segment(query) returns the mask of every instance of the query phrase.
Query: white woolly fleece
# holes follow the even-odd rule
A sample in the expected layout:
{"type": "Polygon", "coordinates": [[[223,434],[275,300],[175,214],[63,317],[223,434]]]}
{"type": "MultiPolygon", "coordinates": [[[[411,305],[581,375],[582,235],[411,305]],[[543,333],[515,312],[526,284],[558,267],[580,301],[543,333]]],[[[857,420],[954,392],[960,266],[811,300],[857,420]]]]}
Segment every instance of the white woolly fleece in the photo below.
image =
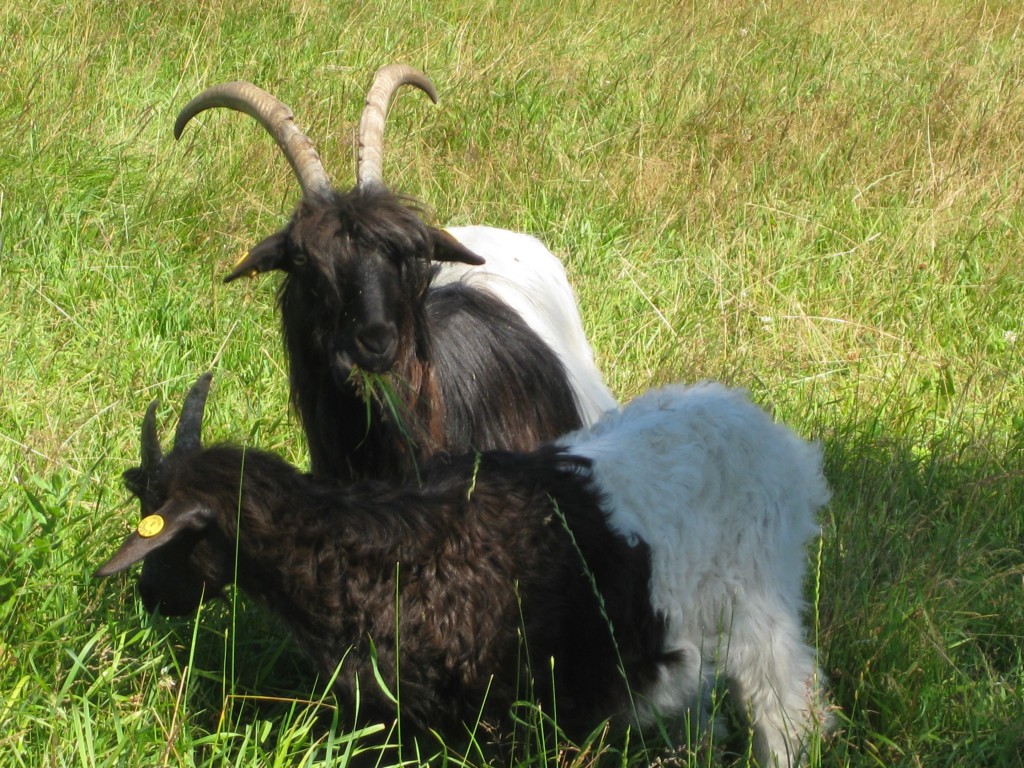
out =
{"type": "Polygon", "coordinates": [[[508,304],[553,350],[565,367],[580,407],[583,424],[589,425],[598,419],[605,411],[618,405],[597,367],[579,315],[576,298],[559,259],[534,237],[520,233],[483,226],[452,227],[446,230],[470,250],[485,259],[485,265],[473,266],[457,263],[444,263],[434,283],[440,285],[462,280],[469,284],[485,289],[508,304]]]}
{"type": "Polygon", "coordinates": [[[593,479],[605,497],[611,525],[625,535],[646,541],[652,549],[652,605],[668,617],[668,648],[681,649],[688,658],[680,669],[666,669],[662,679],[646,695],[642,720],[655,714],[675,715],[693,708],[702,720],[706,688],[715,674],[724,673],[733,693],[749,708],[754,730],[754,754],[761,765],[793,766],[808,732],[824,723],[822,684],[813,649],[805,643],[801,615],[806,605],[802,593],[810,540],[820,533],[815,514],[831,495],[824,479],[820,446],[804,440],[749,401],[746,394],[711,382],[692,386],[672,385],[647,393],[592,425],[558,440],[573,453],[593,459],[593,479]]]}

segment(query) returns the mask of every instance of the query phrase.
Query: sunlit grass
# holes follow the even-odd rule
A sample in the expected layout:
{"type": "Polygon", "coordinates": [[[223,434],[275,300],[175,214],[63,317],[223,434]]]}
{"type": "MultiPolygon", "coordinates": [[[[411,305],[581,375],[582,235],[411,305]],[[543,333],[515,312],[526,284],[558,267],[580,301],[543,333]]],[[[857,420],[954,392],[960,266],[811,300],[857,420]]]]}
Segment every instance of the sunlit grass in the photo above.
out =
{"type": "MultiPolygon", "coordinates": [[[[236,628],[214,607],[197,623],[144,616],[129,579],[95,583],[89,576],[138,515],[118,481],[138,455],[138,427],[147,402],[157,396],[165,424],[184,390],[202,370],[217,370],[205,437],[256,444],[305,465],[307,454],[287,405],[287,381],[274,307],[274,277],[222,285],[231,262],[286,218],[299,190],[275,145],[252,121],[220,111],[202,115],[176,143],[170,129],[178,107],[210,83],[243,77],[269,89],[292,106],[340,187],[354,179],[353,131],[370,74],[382,63],[402,60],[423,68],[439,85],[441,104],[400,97],[389,119],[384,173],[393,188],[422,198],[442,224],[484,223],[532,232],[565,261],[600,366],[622,400],[665,380],[715,378],[749,388],[756,400],[824,446],[835,499],[825,515],[813,624],[843,728],[822,751],[823,766],[1019,765],[1024,738],[1024,517],[1023,297],[1024,13],[1017,2],[717,2],[427,3],[232,2],[119,4],[44,0],[0,9],[0,474],[0,641],[0,765],[313,765],[340,762],[362,743],[280,629],[254,607],[241,607],[236,628]]],[[[541,727],[524,762],[584,766],[623,748],[600,738],[557,756],[541,727]]],[[[680,760],[689,765],[744,764],[743,732],[680,760]]],[[[482,747],[459,763],[478,764],[482,747]]]]}

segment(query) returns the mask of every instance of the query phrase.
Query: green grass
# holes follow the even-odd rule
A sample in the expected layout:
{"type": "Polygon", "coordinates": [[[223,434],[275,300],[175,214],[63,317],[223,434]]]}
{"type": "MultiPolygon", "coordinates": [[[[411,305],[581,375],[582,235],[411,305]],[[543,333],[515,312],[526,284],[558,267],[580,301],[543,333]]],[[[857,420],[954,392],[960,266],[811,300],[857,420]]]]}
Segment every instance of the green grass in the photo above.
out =
{"type": "MultiPolygon", "coordinates": [[[[259,610],[210,607],[199,621],[152,620],[141,611],[130,579],[96,583],[89,577],[138,515],[118,479],[138,454],[138,426],[149,399],[160,397],[163,424],[199,372],[217,370],[205,435],[244,441],[307,461],[287,395],[270,278],[226,286],[219,281],[238,254],[283,222],[299,194],[286,163],[253,120],[221,111],[202,116],[176,144],[170,130],[179,106],[211,82],[252,79],[290,104],[341,187],[353,180],[353,130],[371,73],[382,62],[405,61],[425,69],[442,92],[439,108],[413,93],[401,97],[389,121],[384,175],[394,188],[422,197],[446,224],[484,223],[536,233],[566,262],[601,369],[622,400],[668,379],[718,378],[741,386],[801,432],[823,440],[835,499],[825,514],[814,630],[843,726],[819,760],[823,766],[1016,766],[1024,743],[1024,324],[1023,320],[1024,13],[1016,1],[798,2],[513,2],[234,2],[122,4],[41,0],[0,9],[0,479],[0,652],[0,766],[323,764],[361,746],[281,630],[259,610]]],[[[527,762],[588,765],[603,746],[552,755],[541,732],[527,762]]],[[[743,735],[690,761],[742,765],[743,735]]]]}

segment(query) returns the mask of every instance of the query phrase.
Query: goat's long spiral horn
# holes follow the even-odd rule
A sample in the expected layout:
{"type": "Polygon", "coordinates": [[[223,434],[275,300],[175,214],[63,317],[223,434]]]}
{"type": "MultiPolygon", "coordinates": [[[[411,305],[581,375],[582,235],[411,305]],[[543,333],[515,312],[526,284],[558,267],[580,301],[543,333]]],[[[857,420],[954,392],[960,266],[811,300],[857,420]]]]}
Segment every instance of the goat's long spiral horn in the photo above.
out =
{"type": "Polygon", "coordinates": [[[207,372],[200,377],[192,387],[185,398],[175,435],[173,450],[177,452],[191,452],[201,449],[201,430],[206,401],[212,378],[212,372],[207,372]]]}
{"type": "Polygon", "coordinates": [[[373,83],[367,95],[359,126],[358,145],[357,187],[364,188],[383,185],[382,165],[383,161],[383,132],[388,108],[395,93],[403,84],[413,85],[426,93],[435,104],[438,99],[436,89],[431,80],[420,71],[406,65],[392,64],[377,69],[373,83]]]}
{"type": "Polygon", "coordinates": [[[236,81],[210,87],[189,101],[176,118],[173,135],[178,139],[187,123],[200,112],[217,107],[224,107],[245,113],[256,119],[275,140],[288,160],[301,186],[305,197],[325,200],[330,198],[332,191],[331,185],[315,147],[308,137],[296,126],[291,109],[269,93],[248,82],[236,81]]]}

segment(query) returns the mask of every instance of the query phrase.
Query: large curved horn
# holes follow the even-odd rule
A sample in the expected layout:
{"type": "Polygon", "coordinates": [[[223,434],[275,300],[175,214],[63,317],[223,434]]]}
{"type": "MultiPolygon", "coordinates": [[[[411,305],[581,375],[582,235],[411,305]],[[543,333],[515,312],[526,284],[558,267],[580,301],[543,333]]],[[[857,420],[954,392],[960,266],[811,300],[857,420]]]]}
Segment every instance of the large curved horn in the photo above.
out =
{"type": "Polygon", "coordinates": [[[201,449],[201,430],[206,401],[212,377],[212,372],[207,372],[200,377],[192,387],[185,398],[175,435],[173,451],[181,453],[195,451],[201,449]]]}
{"type": "Polygon", "coordinates": [[[301,186],[305,197],[324,200],[329,199],[332,193],[331,185],[315,147],[303,132],[295,125],[292,111],[274,96],[249,82],[235,81],[210,87],[189,101],[176,118],[173,135],[178,139],[187,123],[200,112],[216,107],[223,107],[246,113],[257,120],[275,140],[287,158],[301,186]]]}
{"type": "Polygon", "coordinates": [[[426,93],[435,104],[438,99],[436,89],[430,79],[420,71],[406,65],[392,64],[380,68],[376,72],[373,83],[367,95],[359,127],[358,144],[357,187],[383,186],[382,166],[383,134],[387,110],[396,91],[404,84],[413,85],[426,93]]]}

